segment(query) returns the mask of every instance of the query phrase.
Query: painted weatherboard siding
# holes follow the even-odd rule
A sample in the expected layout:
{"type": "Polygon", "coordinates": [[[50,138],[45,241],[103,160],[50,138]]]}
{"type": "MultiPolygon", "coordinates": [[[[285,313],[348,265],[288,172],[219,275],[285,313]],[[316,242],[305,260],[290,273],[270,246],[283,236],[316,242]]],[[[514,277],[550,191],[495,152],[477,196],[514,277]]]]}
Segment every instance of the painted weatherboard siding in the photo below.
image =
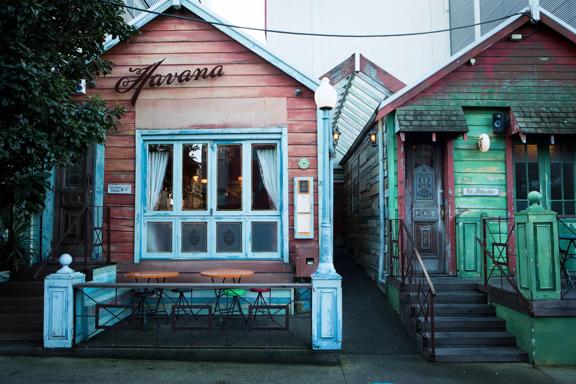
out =
{"type": "MultiPolygon", "coordinates": [[[[481,277],[483,262],[481,248],[476,241],[476,237],[481,238],[481,227],[480,214],[492,217],[507,217],[506,153],[504,135],[493,135],[492,130],[492,114],[496,111],[490,110],[466,110],[465,117],[469,130],[466,140],[461,136],[454,140],[454,181],[456,220],[456,252],[458,273],[460,277],[481,277]],[[499,191],[498,196],[468,196],[462,191],[466,188],[495,188],[499,191]],[[480,152],[477,145],[480,134],[487,134],[490,138],[490,150],[486,152],[480,152]]],[[[507,235],[507,226],[505,222],[500,227],[491,223],[489,241],[494,237],[505,242],[507,235]]]]}
{"type": "Polygon", "coordinates": [[[534,26],[529,23],[517,29],[514,33],[523,33],[524,39],[517,42],[510,42],[507,35],[477,56],[475,66],[465,63],[410,100],[405,106],[425,109],[429,106],[452,106],[494,108],[535,107],[542,107],[542,101],[546,100],[546,107],[572,107],[576,100],[576,46],[568,40],[562,37],[543,24],[534,26]]]}
{"type": "Polygon", "coordinates": [[[378,183],[378,147],[371,145],[367,136],[363,143],[356,148],[344,165],[345,179],[346,203],[345,216],[348,224],[344,234],[349,252],[357,263],[363,266],[371,277],[376,277],[378,268],[380,239],[378,183]]]}
{"type": "MultiPolygon", "coordinates": [[[[249,128],[255,127],[266,128],[266,122],[275,127],[287,127],[289,151],[288,157],[289,205],[293,202],[293,176],[314,176],[317,183],[317,160],[316,111],[312,91],[213,27],[208,24],[170,18],[160,16],[141,29],[139,34],[126,43],[115,46],[105,56],[114,63],[113,73],[98,78],[94,89],[89,90],[89,94],[98,94],[112,104],[118,103],[128,109],[117,130],[109,133],[105,147],[105,185],[112,183],[127,183],[133,186],[131,195],[115,195],[105,194],[104,204],[111,207],[111,224],[112,260],[117,263],[121,271],[136,269],[167,268],[194,273],[215,265],[209,261],[191,262],[184,261],[166,262],[145,261],[138,265],[133,264],[134,257],[135,177],[135,130],[142,128],[152,128],[150,120],[136,115],[141,106],[165,108],[171,105],[182,105],[183,100],[189,100],[191,105],[217,106],[224,113],[218,119],[208,118],[201,113],[190,113],[189,121],[182,121],[183,115],[178,115],[178,128],[185,126],[192,129],[249,128]],[[149,65],[165,58],[157,73],[177,72],[198,67],[223,65],[224,76],[218,78],[178,83],[151,89],[143,88],[135,107],[129,102],[133,92],[117,93],[113,88],[120,78],[129,74],[129,68],[149,65]],[[270,105],[279,113],[273,122],[265,107],[237,118],[233,111],[247,103],[260,106],[270,105]],[[305,171],[299,169],[296,162],[303,157],[310,159],[310,169],[305,171]],[[302,91],[301,97],[294,94],[297,88],[302,91]],[[265,115],[269,120],[263,120],[261,115],[265,115]]],[[[261,279],[273,281],[275,273],[284,273],[286,281],[291,279],[288,272],[292,270],[281,262],[240,262],[243,266],[262,272],[261,279]]],[[[290,209],[289,223],[290,243],[294,244],[292,210],[290,209]]],[[[236,261],[229,264],[222,262],[218,266],[240,266],[236,261]]],[[[317,244],[319,232],[315,226],[315,240],[306,240],[317,244]]],[[[176,14],[196,17],[187,11],[176,14]]],[[[163,115],[170,120],[170,111],[163,115]]],[[[317,194],[314,200],[318,205],[317,194]]]]}
{"type": "Polygon", "coordinates": [[[466,111],[465,115],[469,130],[466,141],[461,136],[454,140],[454,169],[455,199],[456,215],[474,210],[479,214],[483,211],[490,216],[507,216],[506,166],[505,155],[505,140],[504,135],[493,135],[492,130],[492,111],[466,111]],[[500,191],[498,196],[464,196],[463,188],[496,188],[500,191]],[[477,145],[479,136],[484,133],[490,135],[490,150],[486,152],[480,152],[477,145]]]}

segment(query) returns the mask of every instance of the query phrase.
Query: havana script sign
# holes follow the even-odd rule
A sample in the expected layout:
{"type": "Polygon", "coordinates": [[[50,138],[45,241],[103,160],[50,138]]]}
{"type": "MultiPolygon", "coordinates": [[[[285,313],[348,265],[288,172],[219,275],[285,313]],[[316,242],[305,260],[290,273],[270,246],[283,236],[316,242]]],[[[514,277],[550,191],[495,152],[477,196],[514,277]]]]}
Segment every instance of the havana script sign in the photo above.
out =
{"type": "Polygon", "coordinates": [[[164,75],[156,73],[157,69],[161,66],[165,59],[159,61],[144,67],[130,67],[128,71],[135,74],[135,76],[127,76],[119,79],[115,86],[116,92],[125,93],[134,90],[131,101],[134,106],[142,89],[147,85],[152,88],[164,85],[169,85],[175,82],[184,83],[191,81],[197,81],[201,79],[207,79],[220,77],[224,75],[223,65],[218,65],[211,68],[207,67],[199,67],[192,70],[185,70],[181,72],[168,73],[164,75]]]}

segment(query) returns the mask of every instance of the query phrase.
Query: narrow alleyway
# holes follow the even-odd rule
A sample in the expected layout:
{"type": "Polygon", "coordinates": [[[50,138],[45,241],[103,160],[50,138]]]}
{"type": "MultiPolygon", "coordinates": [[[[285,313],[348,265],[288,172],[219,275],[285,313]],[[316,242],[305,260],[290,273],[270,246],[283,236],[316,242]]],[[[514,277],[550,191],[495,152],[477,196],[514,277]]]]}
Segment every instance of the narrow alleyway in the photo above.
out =
{"type": "Polygon", "coordinates": [[[358,265],[354,263],[348,255],[343,250],[335,250],[335,267],[343,278],[343,354],[397,355],[417,353],[414,343],[403,328],[398,316],[389,305],[384,293],[379,289],[375,281],[370,279],[358,265]]]}

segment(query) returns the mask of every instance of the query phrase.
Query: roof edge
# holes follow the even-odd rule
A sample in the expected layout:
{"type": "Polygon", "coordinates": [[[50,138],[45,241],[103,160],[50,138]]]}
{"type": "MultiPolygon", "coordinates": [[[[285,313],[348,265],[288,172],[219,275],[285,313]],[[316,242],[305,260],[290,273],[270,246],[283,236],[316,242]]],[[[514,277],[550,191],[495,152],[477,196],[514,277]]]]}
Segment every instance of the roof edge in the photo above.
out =
{"type": "Polygon", "coordinates": [[[529,15],[524,13],[528,9],[524,9],[520,14],[513,16],[505,22],[480,39],[465,47],[455,54],[450,57],[447,61],[426,74],[410,86],[403,89],[386,100],[380,105],[376,120],[379,120],[392,111],[402,105],[417,94],[423,91],[452,72],[466,61],[484,51],[491,46],[505,35],[518,28],[531,20],[529,15]]]}
{"type": "MultiPolygon", "coordinates": [[[[258,41],[233,27],[212,24],[213,27],[224,33],[283,72],[313,91],[319,86],[320,82],[302,71],[296,68],[270,51],[258,41]]],[[[177,8],[172,0],[162,0],[150,8],[149,10],[162,13],[173,7],[177,9],[185,8],[199,17],[208,22],[212,22],[230,24],[224,19],[193,0],[183,0],[179,1],[181,7],[177,8]]],[[[144,12],[137,17],[131,20],[128,24],[134,27],[138,30],[153,20],[160,15],[154,13],[144,12]]],[[[108,51],[120,43],[120,39],[116,38],[107,40],[104,44],[104,52],[108,51]]]]}

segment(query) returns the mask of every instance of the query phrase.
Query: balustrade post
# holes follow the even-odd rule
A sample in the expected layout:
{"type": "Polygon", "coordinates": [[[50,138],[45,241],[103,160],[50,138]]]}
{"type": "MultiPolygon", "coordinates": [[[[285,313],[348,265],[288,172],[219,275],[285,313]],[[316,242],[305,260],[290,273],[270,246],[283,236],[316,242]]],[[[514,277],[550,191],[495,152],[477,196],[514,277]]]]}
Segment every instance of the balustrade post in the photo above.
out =
{"type": "Polygon", "coordinates": [[[75,298],[74,285],[85,282],[85,275],[70,268],[69,266],[72,262],[72,257],[68,254],[64,254],[60,256],[59,262],[63,266],[60,270],[46,277],[44,284],[44,316],[43,339],[45,348],[71,348],[74,342],[74,333],[81,330],[75,329],[74,324],[74,302],[75,298]]]}
{"type": "Polygon", "coordinates": [[[533,191],[528,194],[529,206],[526,210],[516,213],[517,273],[517,281],[520,292],[529,300],[552,300],[561,298],[560,263],[559,243],[556,213],[545,209],[539,204],[542,196],[539,192],[533,191]]]}

